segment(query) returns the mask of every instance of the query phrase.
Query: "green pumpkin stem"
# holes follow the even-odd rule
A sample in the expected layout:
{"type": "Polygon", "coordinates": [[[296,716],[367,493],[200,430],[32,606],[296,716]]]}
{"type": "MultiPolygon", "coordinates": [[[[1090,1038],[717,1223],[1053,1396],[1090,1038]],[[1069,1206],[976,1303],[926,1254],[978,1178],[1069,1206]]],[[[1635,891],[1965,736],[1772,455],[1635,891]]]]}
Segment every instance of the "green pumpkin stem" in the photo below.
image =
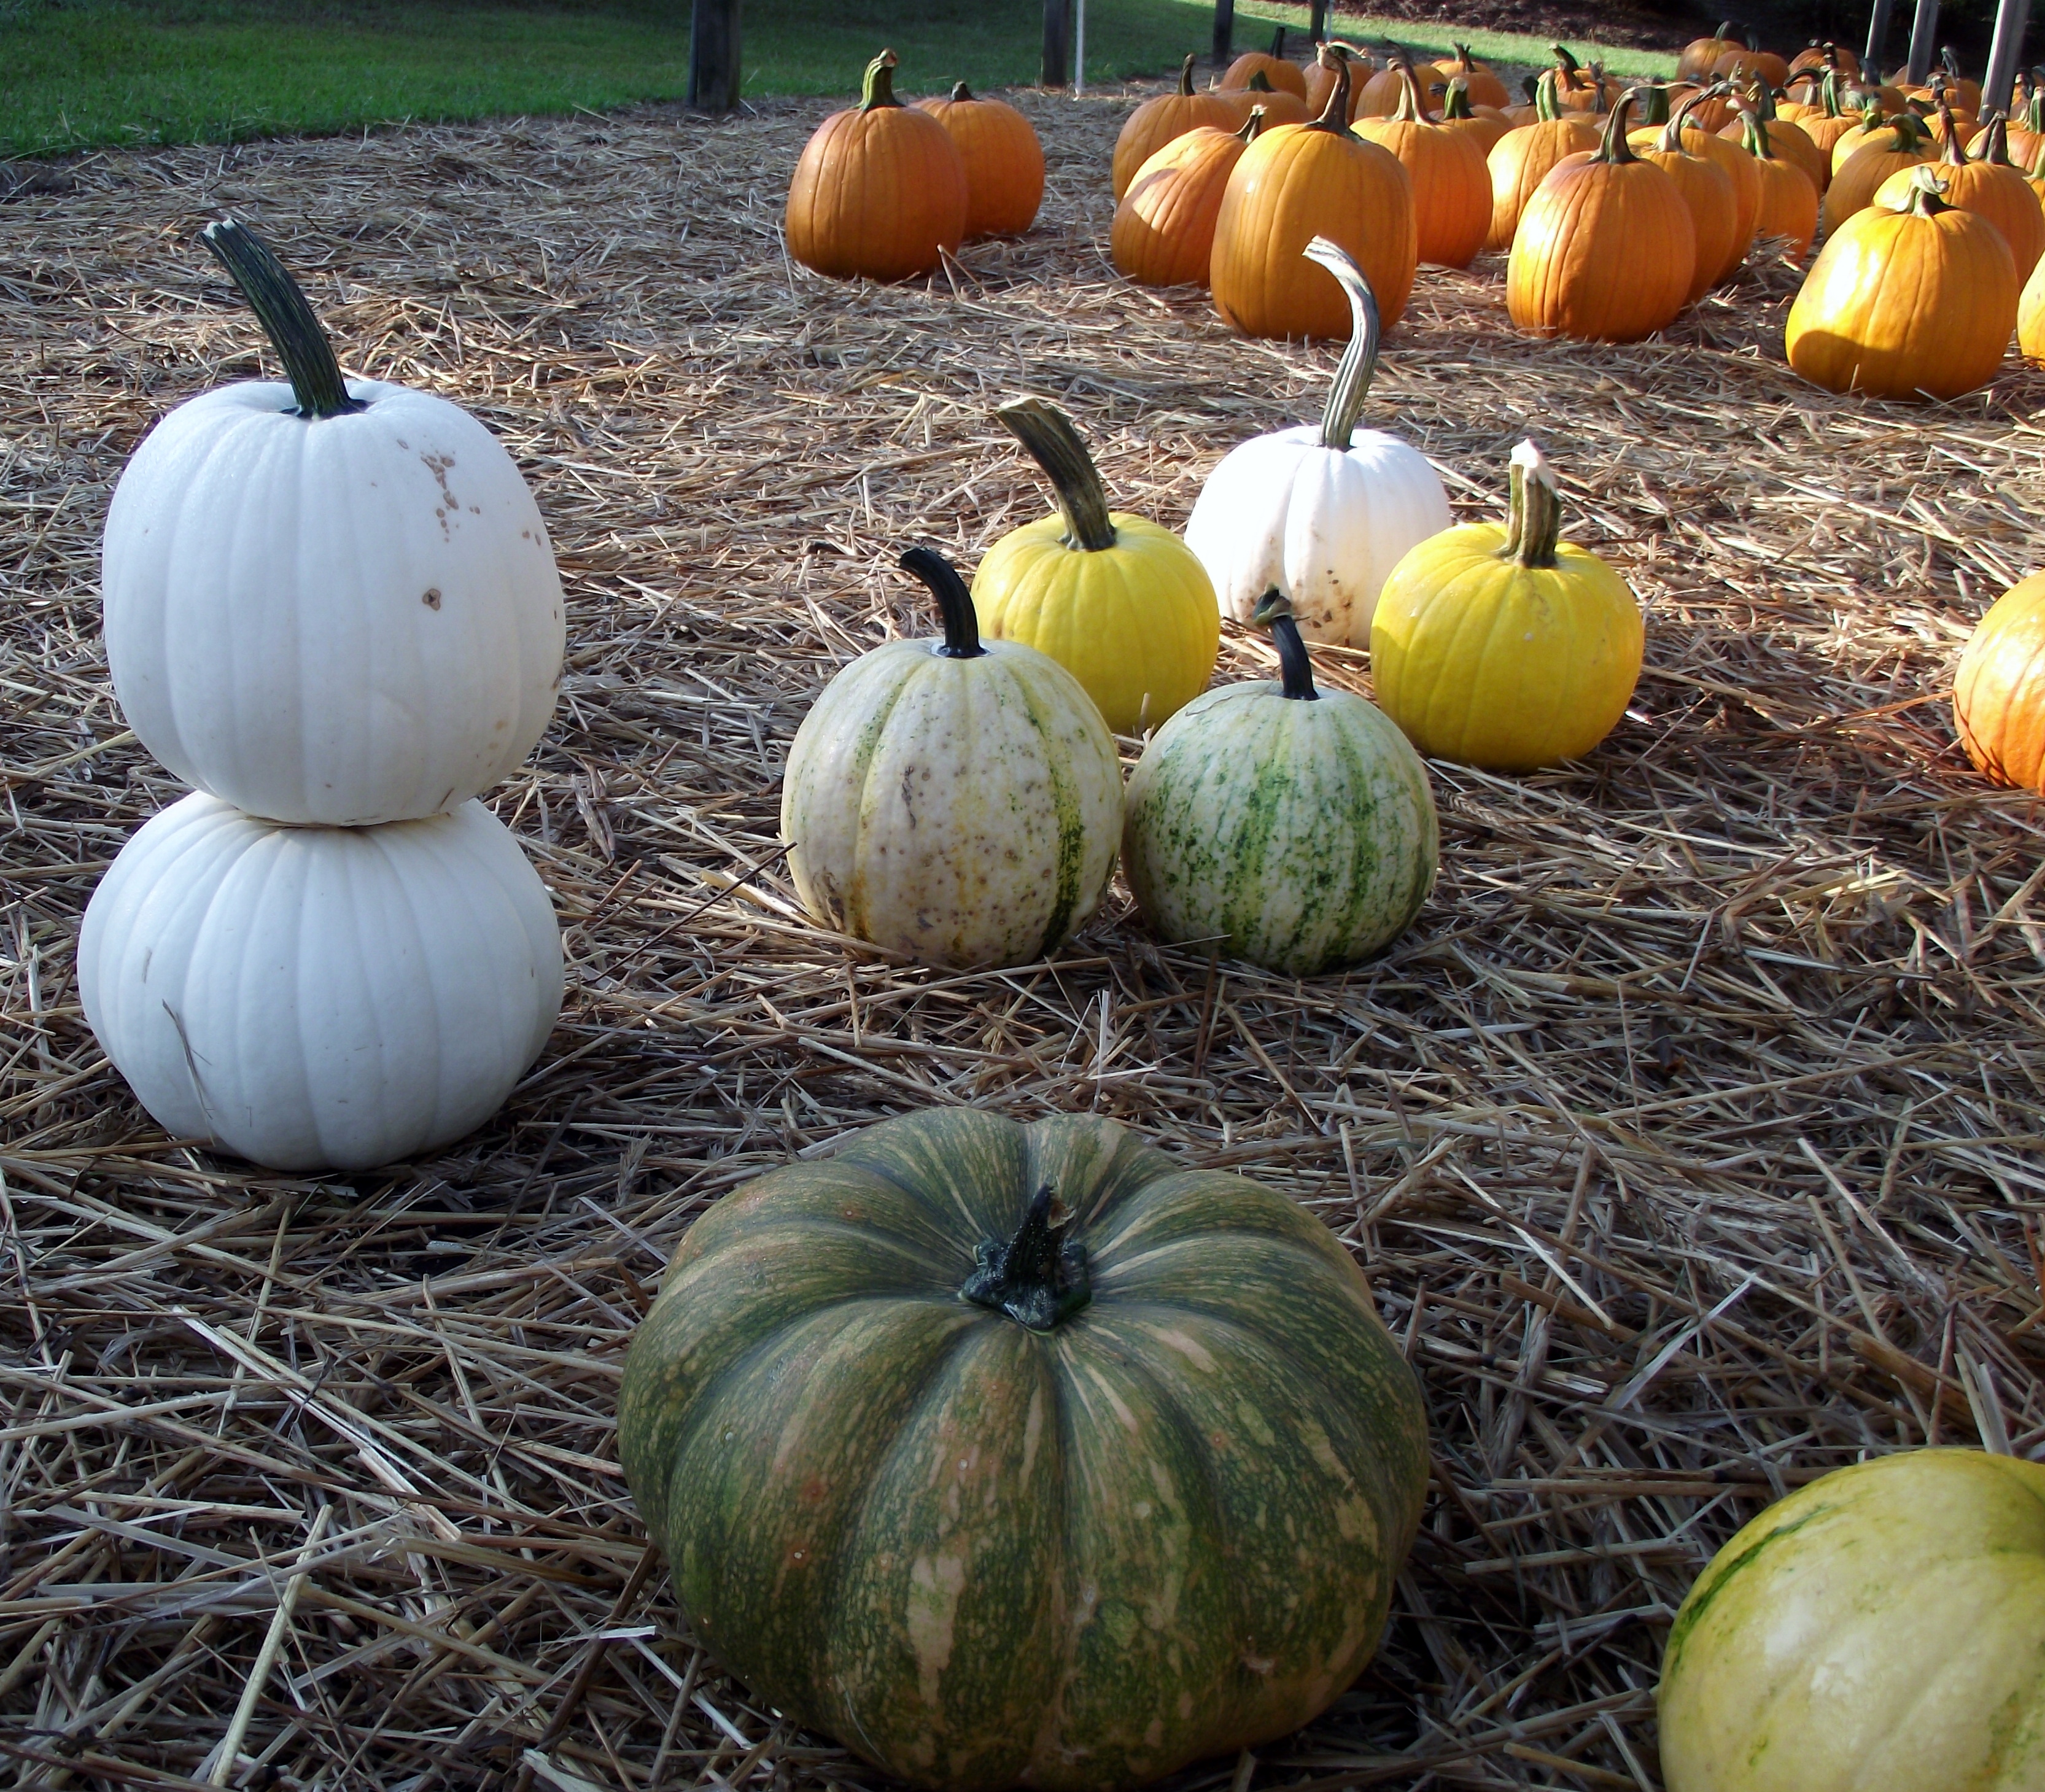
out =
{"type": "Polygon", "coordinates": [[[1264,129],[1267,121],[1267,114],[1265,107],[1259,105],[1252,107],[1243,125],[1234,135],[1246,145],[1254,142],[1264,129]]]}
{"type": "Polygon", "coordinates": [[[899,65],[899,59],[892,48],[885,48],[868,65],[864,75],[861,101],[858,110],[862,112],[884,108],[900,106],[902,103],[892,91],[892,71],[899,65]]]}
{"type": "Polygon", "coordinates": [[[1947,189],[1931,164],[1920,164],[1912,170],[1907,195],[1902,205],[1893,208],[1900,213],[1918,218],[1931,218],[1953,208],[1945,197],[1947,189]]]}
{"type": "Polygon", "coordinates": [[[1704,133],[1702,125],[1689,127],[1689,114],[1694,108],[1708,99],[1723,97],[1730,90],[1730,83],[1720,82],[1707,87],[1687,97],[1678,106],[1654,145],[1658,152],[1671,153],[1685,152],[1681,135],[1685,128],[1695,128],[1704,133]]]}
{"type": "Polygon", "coordinates": [[[1260,599],[1252,614],[1252,623],[1269,628],[1281,667],[1282,696],[1288,700],[1316,701],[1319,696],[1312,679],[1310,655],[1297,628],[1290,601],[1279,588],[1273,587],[1260,599]]]}
{"type": "Polygon", "coordinates": [[[1543,122],[1556,121],[1563,115],[1559,100],[1559,82],[1558,71],[1551,67],[1541,74],[1535,91],[1534,101],[1539,121],[1543,122]]]}
{"type": "Polygon", "coordinates": [[[1970,153],[1970,159],[1974,161],[2016,168],[2016,165],[2008,148],[2008,120],[2001,113],[1991,113],[1978,137],[1976,147],[1970,153]]]}
{"type": "Polygon", "coordinates": [[[1601,145],[1591,157],[1593,161],[1613,165],[1624,165],[1640,160],[1627,141],[1627,119],[1631,110],[1636,90],[1629,90],[1621,94],[1609,113],[1601,145]]]}
{"type": "Polygon", "coordinates": [[[1758,160],[1772,161],[1778,159],[1758,110],[1750,104],[1743,103],[1739,109],[1743,132],[1743,146],[1758,160]]]}
{"type": "Polygon", "coordinates": [[[1251,93],[1268,94],[1275,92],[1263,68],[1260,67],[1253,71],[1246,82],[1244,91],[1251,93]]]}
{"type": "Polygon", "coordinates": [[[1190,97],[1193,93],[1193,71],[1196,58],[1194,54],[1189,53],[1184,57],[1180,73],[1178,92],[1180,97],[1190,97]]]}
{"type": "Polygon", "coordinates": [[[1070,418],[1059,408],[1037,398],[1029,398],[999,407],[995,414],[1034,460],[1053,486],[1065,526],[1067,545],[1081,551],[1098,552],[1115,546],[1117,538],[1102,481],[1070,418]]]}
{"type": "Polygon", "coordinates": [[[1369,279],[1349,252],[1329,238],[1316,235],[1302,253],[1328,270],[1342,287],[1351,306],[1353,329],[1328,392],[1320,427],[1320,446],[1342,453],[1349,449],[1375,372],[1381,336],[1381,312],[1369,279]]]}
{"type": "Polygon", "coordinates": [[[1092,1297],[1084,1247],[1065,1234],[1073,1216],[1069,1212],[1053,1216],[1056,1199],[1053,1187],[1046,1184],[1033,1198],[1020,1225],[1008,1240],[987,1239],[976,1251],[977,1267],[958,1290],[961,1300],[1004,1313],[1030,1330],[1046,1333],[1084,1308],[1092,1297]]]}
{"type": "Polygon", "coordinates": [[[276,257],[254,233],[232,218],[210,223],[202,233],[206,245],[226,269],[256,315],[282,363],[297,400],[296,414],[310,421],[361,411],[367,404],[350,396],[330,344],[306,297],[276,257]]]}
{"type": "Polygon", "coordinates": [[[1672,114],[1666,85],[1654,82],[1636,91],[1643,98],[1639,122],[1642,128],[1660,128],[1666,125],[1672,114]]]}
{"type": "Polygon", "coordinates": [[[1559,496],[1551,467],[1535,443],[1524,440],[1512,453],[1509,472],[1509,512],[1508,534],[1497,557],[1531,569],[1556,565],[1561,516],[1559,496]]]}
{"type": "Polygon", "coordinates": [[[969,592],[954,567],[935,549],[920,546],[905,550],[897,565],[915,576],[929,589],[938,604],[944,630],[944,644],[934,650],[940,656],[963,661],[987,655],[979,638],[976,614],[969,592]]]}
{"type": "Polygon", "coordinates": [[[1450,80],[1446,91],[1442,115],[1444,121],[1473,120],[1476,116],[1469,98],[1469,83],[1459,75],[1450,80]]]}

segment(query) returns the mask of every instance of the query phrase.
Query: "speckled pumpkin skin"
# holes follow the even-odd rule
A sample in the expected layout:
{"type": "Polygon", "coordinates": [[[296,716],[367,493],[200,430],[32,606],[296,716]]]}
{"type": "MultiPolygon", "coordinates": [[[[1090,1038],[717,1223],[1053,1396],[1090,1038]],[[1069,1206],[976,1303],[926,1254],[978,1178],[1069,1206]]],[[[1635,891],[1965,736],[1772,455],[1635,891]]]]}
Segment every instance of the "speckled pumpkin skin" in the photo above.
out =
{"type": "Polygon", "coordinates": [[[793,1164],[730,1193],[691,1227],[627,1357],[619,1403],[620,1456],[639,1510],[670,1561],[677,1599],[699,1639],[761,1698],[909,1782],[956,1792],[1126,1787],[1292,1731],[1346,1690],[1373,1651],[1419,1513],[1429,1459],[1417,1382],[1377,1317],[1362,1275],[1322,1224],[1273,1191],[1227,1173],[1188,1171],[1109,1120],[1061,1116],[1030,1125],[949,1108],[872,1127],[828,1162],[793,1164]],[[1092,1303],[1046,1333],[958,1297],[984,1240],[1008,1238],[1046,1183],[1073,1212],[1092,1274],[1092,1303]]]}

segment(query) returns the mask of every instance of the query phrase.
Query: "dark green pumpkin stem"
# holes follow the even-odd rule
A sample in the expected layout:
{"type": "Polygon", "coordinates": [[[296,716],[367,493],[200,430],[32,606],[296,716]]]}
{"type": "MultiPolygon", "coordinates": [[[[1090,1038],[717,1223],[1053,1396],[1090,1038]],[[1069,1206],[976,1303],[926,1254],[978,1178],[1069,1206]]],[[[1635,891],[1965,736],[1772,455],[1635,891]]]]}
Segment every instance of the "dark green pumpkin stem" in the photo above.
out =
{"type": "Polygon", "coordinates": [[[1637,162],[1640,160],[1627,141],[1627,120],[1635,99],[1635,91],[1631,90],[1621,94],[1609,114],[1602,141],[1592,157],[1592,161],[1619,166],[1637,162]]]}
{"type": "Polygon", "coordinates": [[[1772,161],[1778,159],[1758,110],[1750,104],[1743,102],[1739,108],[1743,133],[1743,146],[1758,160],[1772,161]]]}
{"type": "Polygon", "coordinates": [[[1512,453],[1509,474],[1509,512],[1508,534],[1497,557],[1532,569],[1556,565],[1561,514],[1559,497],[1550,466],[1531,441],[1523,441],[1512,453]]]}
{"type": "Polygon", "coordinates": [[[1340,452],[1348,450],[1375,371],[1381,335],[1381,311],[1369,279],[1349,252],[1329,238],[1316,235],[1302,252],[1328,270],[1342,287],[1352,307],[1352,334],[1340,360],[1326,402],[1320,430],[1320,446],[1340,452]]]}
{"type": "Polygon", "coordinates": [[[282,363],[297,401],[296,414],[310,421],[364,410],[366,403],[351,397],[329,342],[307,299],[277,258],[254,233],[233,219],[223,219],[206,225],[202,233],[206,245],[226,269],[256,315],[282,363]]]}
{"type": "Polygon", "coordinates": [[[1252,623],[1269,627],[1280,661],[1283,696],[1288,700],[1315,701],[1319,698],[1313,681],[1309,653],[1297,628],[1291,604],[1281,589],[1273,586],[1261,598],[1253,612],[1252,623]]]}
{"type": "Polygon", "coordinates": [[[1660,152],[1685,152],[1681,135],[1685,128],[1696,128],[1704,133],[1702,125],[1690,125],[1689,115],[1694,108],[1708,99],[1723,97],[1730,90],[1729,83],[1720,82],[1703,88],[1687,98],[1678,106],[1654,147],[1660,152]]]}
{"type": "Polygon", "coordinates": [[[932,548],[919,546],[904,551],[897,564],[919,580],[930,591],[938,603],[944,630],[944,643],[934,651],[942,657],[964,660],[985,656],[987,651],[979,639],[976,612],[969,592],[957,572],[942,553],[932,548]]]}
{"type": "Polygon", "coordinates": [[[1554,55],[1558,68],[1566,75],[1573,76],[1580,69],[1581,64],[1567,48],[1561,44],[1551,44],[1551,52],[1554,55]]]}
{"type": "Polygon", "coordinates": [[[949,97],[952,102],[959,103],[972,102],[975,98],[967,83],[961,80],[955,84],[949,97]]]}
{"type": "Polygon", "coordinates": [[[1319,116],[1310,122],[1307,128],[1353,137],[1349,125],[1350,105],[1352,81],[1348,52],[1335,46],[1323,44],[1319,59],[1323,67],[1332,67],[1336,78],[1319,116]]]}
{"type": "Polygon", "coordinates": [[[1084,1308],[1092,1297],[1084,1251],[1078,1239],[1065,1235],[1073,1215],[1053,1212],[1056,1199],[1053,1187],[1046,1184],[1034,1197],[1019,1227],[1008,1240],[986,1240],[976,1251],[976,1269],[958,1290],[962,1300],[1004,1313],[1030,1330],[1046,1333],[1084,1308]]]}
{"type": "Polygon", "coordinates": [[[1667,125],[1671,113],[1667,86],[1654,82],[1636,91],[1643,100],[1639,122],[1642,128],[1659,128],[1667,125]]]}
{"type": "Polygon", "coordinates": [[[1274,91],[1264,70],[1259,67],[1253,71],[1246,84],[1245,91],[1259,94],[1272,94],[1274,91]]]}
{"type": "Polygon", "coordinates": [[[1015,435],[1050,481],[1065,524],[1067,545],[1095,553],[1115,546],[1117,539],[1104,490],[1096,468],[1070,418],[1059,408],[1037,398],[1028,398],[998,407],[995,415],[1015,435]]]}
{"type": "Polygon", "coordinates": [[[1190,97],[1193,93],[1193,71],[1196,61],[1196,55],[1189,53],[1184,57],[1180,72],[1178,93],[1182,97],[1190,97]]]}
{"type": "Polygon", "coordinates": [[[1285,60],[1285,46],[1287,28],[1281,24],[1275,30],[1269,55],[1275,60],[1285,60]]]}
{"type": "Polygon", "coordinates": [[[898,107],[903,103],[894,95],[892,85],[892,71],[899,65],[899,59],[892,48],[884,48],[868,66],[865,72],[861,101],[858,110],[864,112],[881,108],[898,107]]]}

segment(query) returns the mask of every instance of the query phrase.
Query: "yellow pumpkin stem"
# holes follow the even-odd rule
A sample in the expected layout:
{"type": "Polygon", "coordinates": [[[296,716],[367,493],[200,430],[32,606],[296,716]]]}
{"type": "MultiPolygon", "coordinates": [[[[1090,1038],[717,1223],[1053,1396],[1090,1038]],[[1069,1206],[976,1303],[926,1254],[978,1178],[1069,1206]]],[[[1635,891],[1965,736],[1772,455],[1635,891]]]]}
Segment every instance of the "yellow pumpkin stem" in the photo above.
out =
{"type": "Polygon", "coordinates": [[[1028,452],[1052,484],[1065,526],[1065,545],[1079,551],[1100,552],[1116,545],[1117,536],[1099,473],[1069,415],[1057,407],[1034,396],[999,407],[995,414],[1028,452]]]}
{"type": "Polygon", "coordinates": [[[1531,568],[1555,566],[1561,518],[1559,495],[1551,466],[1531,440],[1522,441],[1512,453],[1509,469],[1509,511],[1508,534],[1497,557],[1531,568]]]}
{"type": "Polygon", "coordinates": [[[1381,318],[1374,291],[1361,268],[1347,252],[1328,237],[1315,236],[1302,253],[1327,269],[1342,287],[1352,307],[1353,329],[1334,376],[1325,406],[1320,430],[1320,446],[1342,453],[1349,449],[1375,370],[1381,336],[1381,318]]]}
{"type": "Polygon", "coordinates": [[[898,107],[903,103],[892,94],[892,72],[899,64],[899,59],[892,48],[885,48],[868,64],[865,72],[861,102],[858,110],[865,112],[880,108],[898,107]]]}

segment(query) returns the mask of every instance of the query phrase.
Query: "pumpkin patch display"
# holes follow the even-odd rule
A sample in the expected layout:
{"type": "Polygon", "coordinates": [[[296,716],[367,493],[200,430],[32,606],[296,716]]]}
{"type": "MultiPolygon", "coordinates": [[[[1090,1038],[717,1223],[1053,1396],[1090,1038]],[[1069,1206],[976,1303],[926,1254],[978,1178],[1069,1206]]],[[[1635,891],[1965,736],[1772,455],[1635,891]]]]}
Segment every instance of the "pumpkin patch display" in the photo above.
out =
{"type": "Polygon", "coordinates": [[[1851,218],[1874,203],[1876,195],[1892,175],[1932,160],[1937,148],[1920,121],[1908,113],[1897,115],[1855,146],[1853,133],[1842,137],[1835,148],[1835,169],[1821,205],[1821,217],[1827,244],[1851,218]]]}
{"type": "Polygon", "coordinates": [[[1951,1447],[1912,1450],[1862,1462],[1823,1476],[1768,1508],[1725,1543],[1692,1588],[1672,1623],[1657,1698],[1662,1772],[1670,1792],[2023,1792],[2045,1782],[2045,1466],[2016,1457],[1951,1447]]]}
{"type": "MultiPolygon", "coordinates": [[[[1632,133],[1630,146],[1675,178],[1696,218],[1695,180],[1671,167],[1667,156],[1678,150],[1714,163],[1732,183],[1735,210],[1723,261],[1700,287],[1696,284],[1703,270],[1693,274],[1693,288],[1697,292],[1730,279],[1745,260],[1751,247],[1761,198],[1761,177],[1752,158],[1742,146],[1723,139],[1701,121],[1704,106],[1716,103],[1727,91],[1722,83],[1699,91],[1678,104],[1669,125],[1658,131],[1646,130],[1632,133]]],[[[1701,259],[1713,233],[1699,224],[1701,259]]]]}
{"type": "Polygon", "coordinates": [[[1217,95],[1196,92],[1192,82],[1195,57],[1188,54],[1181,65],[1177,91],[1154,97],[1137,107],[1122,126],[1113,152],[1111,180],[1113,195],[1119,202],[1126,192],[1138,171],[1158,149],[1192,129],[1205,125],[1232,132],[1242,124],[1230,102],[1217,95]]]}
{"type": "Polygon", "coordinates": [[[827,118],[806,144],[797,162],[787,202],[784,226],[788,252],[804,266],[831,277],[896,281],[933,272],[945,254],[956,253],[964,238],[971,201],[965,165],[949,133],[930,113],[902,105],[892,90],[897,56],[887,48],[867,65],[861,103],[827,118]]]}
{"type": "Polygon", "coordinates": [[[2045,791],[2045,575],[2034,574],[2003,594],[1978,622],[1963,653],[1955,678],[1953,712],[1960,742],[1974,765],[1997,783],[2045,791]]]}
{"type": "Polygon", "coordinates": [[[1017,642],[980,641],[971,597],[955,570],[932,549],[914,549],[900,562],[933,592],[944,621],[942,639],[888,642],[841,669],[819,696],[799,729],[784,771],[781,827],[791,876],[807,911],[822,924],[926,963],[958,968],[1011,965],[1047,956],[1092,915],[1112,873],[1122,811],[1120,762],[1100,715],[1071,674],[1045,655],[1017,642]]]}
{"type": "MultiPolygon", "coordinates": [[[[1865,208],[1847,219],[1821,249],[1792,305],[1785,329],[1786,358],[1800,376],[1832,391],[1862,391],[1880,397],[1952,399],[1986,383],[2001,363],[2017,321],[2020,287],[2013,256],[2002,233],[1986,217],[1947,205],[1935,169],[1918,168],[1899,208],[1892,201],[1865,208]]],[[[1851,165],[1834,180],[1833,195],[1847,179],[1851,165]]]]}
{"type": "Polygon", "coordinates": [[[1046,179],[1042,148],[1033,127],[1020,112],[1006,102],[974,95],[965,82],[959,82],[947,98],[919,101],[916,106],[937,119],[950,137],[965,167],[968,192],[965,239],[1022,234],[1031,227],[1041,204],[1046,179]]]}
{"type": "Polygon", "coordinates": [[[383,382],[345,380],[310,304],[273,255],[239,223],[209,225],[204,238],[248,299],[282,361],[289,383],[252,381],[218,388],[179,405],[149,433],[124,469],[108,512],[102,555],[105,643],[115,693],[136,735],[175,776],[250,813],[288,823],[353,827],[429,815],[454,808],[503,777],[529,753],[552,718],[564,644],[564,601],[548,535],[532,495],[509,454],[483,426],[443,398],[383,382]]]}
{"type": "Polygon", "coordinates": [[[694,1637],[768,1704],[906,1782],[948,1792],[1109,1792],[1289,1733],[1343,1693],[1374,1651],[1430,1476],[1419,1384],[1376,1315],[1364,1278],[1323,1224],[1283,1196],[1231,1173],[1191,1170],[1104,1118],[1058,1116],[1026,1126],[984,1111],[948,1107],[869,1127],[825,1162],[792,1163],[730,1193],[691,1226],[627,1354],[618,1399],[618,1455],[638,1513],[666,1558],[694,1637]]]}
{"type": "Polygon", "coordinates": [[[1677,66],[1678,79],[1700,83],[1708,83],[1712,78],[1712,71],[1722,57],[1745,51],[1746,41],[1735,21],[1723,21],[1712,35],[1691,40],[1679,54],[1677,66]]]}
{"type": "Polygon", "coordinates": [[[494,1113],[543,1047],[563,1000],[563,960],[557,926],[545,888],[506,828],[473,800],[447,814],[364,829],[286,826],[248,816],[218,798],[195,792],[151,819],[128,842],[92,895],[80,928],[78,959],[81,1001],[96,1039],[148,1111],[172,1138],[198,1139],[276,1170],[364,1170],[453,1142],[494,1113]]]}
{"type": "Polygon", "coordinates": [[[1207,692],[1183,710],[1152,739],[1130,780],[1123,852],[1124,869],[1146,927],[1166,942],[1221,939],[1227,953],[1288,976],[1308,977],[1367,958],[1406,929],[1425,902],[1438,869],[1438,827],[1426,768],[1400,731],[1377,707],[1349,692],[1316,690],[1307,648],[1282,596],[1274,587],[1253,618],[1270,626],[1281,661],[1282,683],[1236,682],[1207,692]]]}
{"type": "Polygon", "coordinates": [[[1512,456],[1508,522],[1460,526],[1419,545],[1393,572],[1381,593],[1372,633],[1372,670],[1379,704],[1424,754],[1500,772],[1524,772],[1589,753],[1619,722],[1632,696],[1643,660],[1644,630],[1639,604],[1623,579],[1596,555],[1559,539],[1561,503],[1552,468],[1533,443],[1523,441],[1512,456]]]}
{"type": "Polygon", "coordinates": [[[1264,126],[1264,110],[1259,106],[1241,129],[1233,133],[1202,125],[1168,143],[1145,163],[1119,204],[1111,227],[1111,252],[1118,270],[1140,283],[1156,287],[1191,284],[1205,287],[1209,278],[1214,232],[1229,176],[1240,156],[1264,126]]]}
{"type": "Polygon", "coordinates": [[[1751,218],[1749,239],[1738,237],[1740,215],[1737,187],[1723,162],[1710,154],[1696,152],[1685,145],[1678,119],[1673,118],[1660,131],[1635,131],[1629,141],[1643,160],[1652,162],[1672,179],[1689,209],[1696,239],[1695,264],[1686,303],[1693,302],[1740,264],[1750,246],[1751,218]]]}
{"type": "Polygon", "coordinates": [[[1117,733],[1134,732],[1160,724],[1207,685],[1219,650],[1219,614],[1212,585],[1201,563],[1176,533],[1132,514],[1111,511],[1097,472],[1069,417],[1040,399],[1027,399],[1001,407],[996,414],[1045,472],[1057,498],[1057,512],[1003,536],[981,561],[972,590],[980,630],[992,640],[1021,642],[1047,654],[1073,674],[1117,733]]]}
{"type": "Polygon", "coordinates": [[[1438,477],[1422,454],[1394,434],[1357,427],[1377,362],[1381,326],[1368,280],[1348,252],[1325,238],[1315,238],[1305,251],[1340,280],[1355,310],[1354,326],[1334,377],[1319,426],[1289,428],[1239,444],[1210,473],[1187,524],[1186,541],[1206,568],[1224,611],[1246,623],[1273,586],[1288,592],[1297,626],[1310,639],[1365,646],[1378,595],[1387,575],[1414,545],[1450,526],[1453,518],[1438,477]]]}

